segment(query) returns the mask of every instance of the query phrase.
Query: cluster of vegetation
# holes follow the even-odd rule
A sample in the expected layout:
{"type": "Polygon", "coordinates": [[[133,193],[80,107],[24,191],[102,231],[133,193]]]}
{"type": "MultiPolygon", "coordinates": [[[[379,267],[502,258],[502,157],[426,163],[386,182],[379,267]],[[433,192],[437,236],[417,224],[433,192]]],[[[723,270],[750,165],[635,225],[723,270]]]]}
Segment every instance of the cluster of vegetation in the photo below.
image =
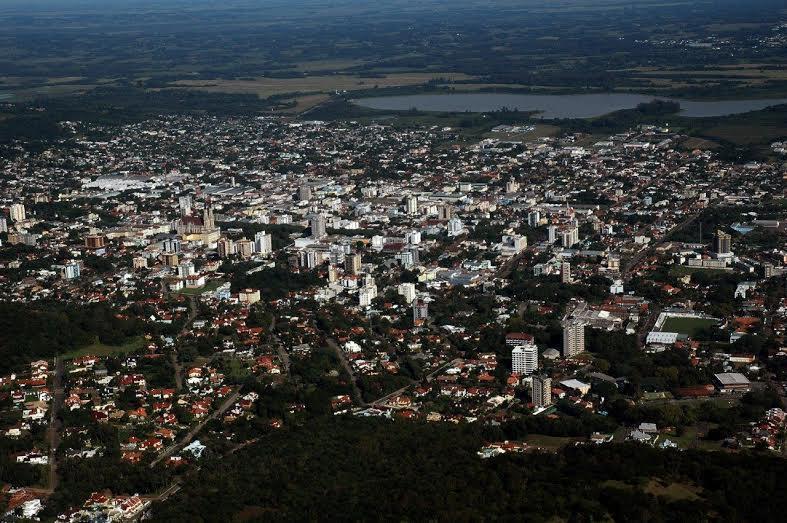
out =
{"type": "Polygon", "coordinates": [[[787,505],[780,493],[785,486],[781,460],[773,457],[655,449],[634,444],[568,447],[556,454],[542,453],[503,456],[481,461],[476,453],[487,438],[480,426],[407,423],[341,417],[320,419],[299,428],[275,432],[236,454],[206,464],[172,500],[154,505],[152,521],[226,521],[231,519],[326,520],[476,520],[505,519],[516,513],[535,521],[562,520],[647,520],[652,521],[705,520],[708,514],[716,514],[720,520],[778,520],[787,505]],[[685,496],[673,494],[679,485],[693,494],[685,496]],[[675,487],[659,491],[652,487],[656,484],[675,487]]]}
{"type": "Polygon", "coordinates": [[[93,343],[97,341],[108,345],[119,345],[130,338],[139,335],[143,332],[142,323],[135,318],[118,316],[110,307],[102,304],[83,306],[66,305],[51,303],[39,303],[26,305],[15,303],[0,303],[0,371],[6,372],[32,360],[38,358],[49,358],[93,343]]]}

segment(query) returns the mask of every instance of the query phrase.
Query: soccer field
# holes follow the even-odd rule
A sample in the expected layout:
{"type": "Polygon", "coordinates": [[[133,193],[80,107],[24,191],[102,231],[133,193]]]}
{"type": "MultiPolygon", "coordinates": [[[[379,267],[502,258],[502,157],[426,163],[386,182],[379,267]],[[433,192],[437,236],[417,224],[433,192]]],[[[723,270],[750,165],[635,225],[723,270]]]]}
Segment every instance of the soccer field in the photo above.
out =
{"type": "Polygon", "coordinates": [[[707,328],[717,325],[717,321],[713,319],[678,317],[670,317],[665,320],[661,330],[665,332],[675,332],[688,335],[688,336],[693,337],[697,336],[700,332],[707,328]]]}

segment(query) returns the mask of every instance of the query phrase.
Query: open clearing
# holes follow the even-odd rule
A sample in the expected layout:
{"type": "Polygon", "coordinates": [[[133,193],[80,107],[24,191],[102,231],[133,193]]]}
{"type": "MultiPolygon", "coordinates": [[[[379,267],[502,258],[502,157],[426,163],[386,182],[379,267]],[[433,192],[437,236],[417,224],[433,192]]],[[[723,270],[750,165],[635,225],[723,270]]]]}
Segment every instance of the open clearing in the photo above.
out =
{"type": "Polygon", "coordinates": [[[671,317],[666,319],[662,328],[663,332],[676,332],[687,335],[693,338],[701,333],[706,328],[717,326],[717,321],[703,318],[693,318],[671,317]]]}
{"type": "Polygon", "coordinates": [[[407,73],[391,74],[378,77],[371,77],[340,75],[309,76],[301,78],[259,78],[252,80],[179,80],[171,83],[169,88],[185,88],[210,92],[218,92],[238,94],[255,94],[261,98],[290,93],[323,93],[335,91],[368,89],[378,87],[394,87],[420,85],[436,79],[446,79],[450,81],[469,80],[474,77],[458,73],[453,73],[433,72],[435,73],[407,73]]]}
{"type": "Polygon", "coordinates": [[[97,340],[93,343],[62,355],[66,359],[73,359],[79,357],[88,355],[101,356],[108,356],[114,354],[122,354],[134,352],[142,348],[144,344],[144,339],[141,335],[128,340],[126,343],[116,346],[103,344],[97,340]]]}

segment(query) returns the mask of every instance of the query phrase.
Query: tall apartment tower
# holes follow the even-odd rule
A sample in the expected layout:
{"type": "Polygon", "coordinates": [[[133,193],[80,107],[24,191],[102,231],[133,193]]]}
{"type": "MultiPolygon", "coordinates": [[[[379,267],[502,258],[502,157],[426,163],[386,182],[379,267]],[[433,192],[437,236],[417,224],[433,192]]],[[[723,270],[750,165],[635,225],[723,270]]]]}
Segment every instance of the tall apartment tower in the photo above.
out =
{"type": "Polygon", "coordinates": [[[307,201],[311,199],[312,195],[312,190],[310,185],[306,184],[299,185],[298,198],[301,201],[307,201]]]}
{"type": "Polygon", "coordinates": [[[418,210],[418,198],[415,196],[408,196],[405,200],[405,209],[406,213],[412,215],[417,214],[418,210]]]}
{"type": "Polygon", "coordinates": [[[446,204],[443,204],[438,207],[438,217],[441,221],[445,221],[450,220],[453,216],[453,210],[451,206],[446,204]]]}
{"type": "Polygon", "coordinates": [[[727,254],[731,253],[731,235],[720,230],[717,230],[714,237],[714,252],[718,254],[727,254]]]}
{"type": "Polygon", "coordinates": [[[356,275],[360,273],[361,269],[362,261],[362,257],[360,253],[354,253],[345,257],[344,261],[345,265],[345,271],[352,275],[356,275]]]}
{"type": "Polygon", "coordinates": [[[555,225],[551,225],[547,227],[548,235],[548,242],[551,244],[555,243],[555,242],[557,238],[557,228],[555,225]]]}
{"type": "Polygon", "coordinates": [[[311,221],[311,229],[312,237],[319,239],[326,236],[326,220],[325,216],[321,214],[317,214],[312,216],[311,221]]]}
{"type": "Polygon", "coordinates": [[[516,346],[512,351],[512,371],[521,375],[532,375],[538,368],[538,348],[534,345],[516,346]]]}
{"type": "Polygon", "coordinates": [[[229,257],[234,254],[235,250],[234,243],[232,239],[226,238],[220,238],[217,243],[217,249],[218,253],[221,258],[225,258],[229,257]]]}
{"type": "Polygon", "coordinates": [[[538,408],[546,407],[552,404],[552,395],[551,390],[552,380],[548,377],[538,375],[533,377],[532,382],[532,398],[534,406],[538,408]]]}
{"type": "Polygon", "coordinates": [[[191,215],[192,207],[193,207],[192,198],[190,195],[178,197],[179,208],[181,217],[191,215]]]}
{"type": "Polygon", "coordinates": [[[585,324],[580,322],[572,321],[564,324],[563,331],[563,357],[567,358],[577,355],[585,350],[585,324]]]}
{"type": "Polygon", "coordinates": [[[24,204],[12,204],[9,209],[9,215],[12,221],[17,222],[24,221],[26,218],[26,210],[24,204]]]}
{"type": "Polygon", "coordinates": [[[264,231],[260,231],[255,233],[254,243],[255,245],[255,251],[260,254],[265,255],[272,253],[272,236],[264,231]]]}
{"type": "Polygon", "coordinates": [[[571,263],[563,261],[561,265],[561,279],[562,283],[569,284],[573,282],[571,272],[571,263]]]}

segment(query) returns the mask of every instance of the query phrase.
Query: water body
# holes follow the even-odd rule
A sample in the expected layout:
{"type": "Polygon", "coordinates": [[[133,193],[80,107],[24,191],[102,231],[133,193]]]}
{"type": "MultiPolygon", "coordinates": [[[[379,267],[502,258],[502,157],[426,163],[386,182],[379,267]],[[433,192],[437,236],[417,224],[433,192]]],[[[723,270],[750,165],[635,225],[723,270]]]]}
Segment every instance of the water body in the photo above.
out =
{"type": "Polygon", "coordinates": [[[526,111],[539,111],[538,117],[546,119],[561,118],[592,118],[620,110],[634,108],[641,103],[649,102],[655,99],[670,100],[680,103],[682,116],[691,117],[701,117],[722,116],[760,110],[767,107],[787,103],[787,98],[771,99],[696,101],[656,97],[649,95],[622,93],[609,93],[550,95],[488,93],[464,93],[466,94],[407,95],[364,98],[353,100],[355,104],[372,109],[405,111],[413,108],[423,111],[450,112],[490,112],[505,108],[526,111]]]}

